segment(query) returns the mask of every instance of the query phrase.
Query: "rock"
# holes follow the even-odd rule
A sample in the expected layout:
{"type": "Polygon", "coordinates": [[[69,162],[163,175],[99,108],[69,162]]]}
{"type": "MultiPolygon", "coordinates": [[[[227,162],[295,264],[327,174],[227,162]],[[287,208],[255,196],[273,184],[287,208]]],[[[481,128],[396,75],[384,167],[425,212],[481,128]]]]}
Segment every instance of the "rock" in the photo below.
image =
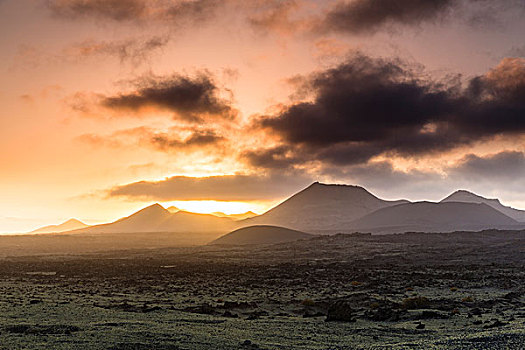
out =
{"type": "Polygon", "coordinates": [[[244,341],[240,343],[240,346],[244,347],[242,348],[255,349],[259,349],[259,346],[253,343],[252,341],[248,340],[244,340],[244,341]]]}
{"type": "Polygon", "coordinates": [[[234,318],[238,318],[238,315],[233,313],[228,310],[226,310],[223,314],[222,316],[225,317],[234,318]]]}
{"type": "Polygon", "coordinates": [[[204,303],[199,306],[195,307],[188,307],[184,309],[184,311],[194,313],[202,314],[211,315],[215,313],[215,308],[209,304],[208,303],[204,303]]]}
{"type": "Polygon", "coordinates": [[[482,310],[479,308],[475,308],[471,310],[471,314],[477,316],[481,316],[482,314],[482,310]]]}
{"type": "Polygon", "coordinates": [[[326,319],[327,322],[331,321],[352,322],[356,321],[353,315],[353,311],[349,303],[345,301],[337,301],[329,306],[326,319]]]}

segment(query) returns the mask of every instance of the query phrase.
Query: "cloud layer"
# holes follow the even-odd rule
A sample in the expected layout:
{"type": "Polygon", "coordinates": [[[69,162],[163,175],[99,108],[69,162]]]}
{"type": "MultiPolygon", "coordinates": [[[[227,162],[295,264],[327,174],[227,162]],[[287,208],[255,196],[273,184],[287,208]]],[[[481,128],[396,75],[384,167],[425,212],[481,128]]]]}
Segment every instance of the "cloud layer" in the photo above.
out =
{"type": "Polygon", "coordinates": [[[273,174],[269,176],[245,175],[232,175],[201,177],[175,176],[159,181],[142,181],[116,187],[108,191],[108,195],[112,197],[123,197],[162,201],[185,200],[202,200],[235,201],[266,200],[271,200],[282,197],[283,194],[291,193],[301,187],[311,182],[310,178],[302,176],[290,176],[273,174]]]}
{"type": "Polygon", "coordinates": [[[495,21],[497,15],[509,9],[524,9],[523,3],[515,0],[501,0],[496,2],[488,0],[402,0],[394,1],[372,0],[355,0],[351,1],[340,1],[330,10],[322,21],[321,29],[354,34],[373,33],[382,29],[398,26],[417,26],[426,22],[437,22],[453,15],[466,17],[467,22],[478,25],[491,23],[495,21]]]}
{"type": "Polygon", "coordinates": [[[119,22],[141,21],[170,22],[175,26],[180,25],[179,21],[194,20],[202,20],[212,15],[216,9],[221,5],[221,1],[217,0],[185,0],[167,1],[145,0],[49,0],[47,4],[53,15],[60,18],[73,20],[81,18],[90,18],[102,20],[111,20],[119,22]]]}
{"type": "Polygon", "coordinates": [[[425,75],[400,60],[377,59],[356,53],[340,66],[312,75],[304,89],[308,89],[313,96],[312,100],[289,105],[276,115],[264,116],[257,121],[257,126],[268,133],[279,135],[281,142],[275,147],[252,150],[244,155],[254,165],[271,167],[282,166],[283,161],[298,162],[318,161],[338,165],[348,165],[366,163],[375,156],[386,155],[408,157],[443,152],[502,134],[515,135],[525,132],[525,59],[507,58],[486,74],[469,80],[466,87],[462,87],[456,79],[444,84],[427,79],[425,75]]]}

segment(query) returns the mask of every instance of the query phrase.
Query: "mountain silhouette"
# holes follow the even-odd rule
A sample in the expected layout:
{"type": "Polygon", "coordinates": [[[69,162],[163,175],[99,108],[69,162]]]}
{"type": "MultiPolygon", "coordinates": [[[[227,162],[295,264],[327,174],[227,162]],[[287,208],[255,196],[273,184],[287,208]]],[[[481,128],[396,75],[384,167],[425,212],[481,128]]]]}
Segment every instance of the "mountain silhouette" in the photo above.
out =
{"type": "Polygon", "coordinates": [[[482,203],[486,204],[519,222],[525,222],[525,211],[516,209],[506,206],[502,205],[498,199],[489,199],[465,190],[458,190],[442,200],[441,202],[455,202],[478,203],[482,203]]]}
{"type": "Polygon", "coordinates": [[[176,213],[176,212],[180,211],[180,209],[174,206],[171,206],[167,208],[168,211],[172,213],[176,213]]]}
{"type": "Polygon", "coordinates": [[[380,209],[357,220],[351,223],[353,230],[360,231],[381,232],[386,233],[415,231],[420,232],[447,232],[461,230],[475,231],[492,228],[505,228],[520,225],[517,221],[509,217],[489,206],[481,203],[444,202],[440,203],[426,202],[418,202],[414,203],[403,204],[380,209]]]}
{"type": "Polygon", "coordinates": [[[226,214],[222,212],[213,212],[212,214],[219,217],[227,217],[237,221],[238,220],[242,220],[250,218],[257,216],[257,214],[251,211],[248,211],[244,213],[232,214],[226,214]]]}
{"type": "Polygon", "coordinates": [[[302,232],[281,227],[264,225],[259,225],[255,226],[251,226],[242,228],[229,233],[221,237],[210,243],[210,244],[233,245],[262,244],[271,244],[295,241],[301,239],[307,239],[313,237],[313,235],[302,232]]]}
{"type": "Polygon", "coordinates": [[[409,202],[405,200],[391,201],[383,200],[373,195],[364,188],[357,186],[325,184],[316,182],[305,189],[292,196],[274,208],[259,216],[241,221],[243,226],[262,225],[269,225],[280,226],[311,233],[332,233],[340,231],[346,231],[349,223],[358,218],[382,208],[409,202]]]}
{"type": "MultiPolygon", "coordinates": [[[[493,228],[518,229],[525,225],[518,222],[522,211],[503,206],[497,199],[487,199],[466,191],[457,191],[438,203],[426,202],[411,203],[405,200],[389,201],[378,198],[362,187],[346,185],[323,184],[316,182],[263,214],[246,219],[238,220],[238,216],[254,214],[250,212],[243,214],[229,215],[221,213],[207,214],[200,214],[183,211],[170,207],[169,211],[157,203],[142,209],[131,215],[110,223],[80,228],[76,227],[68,232],[81,233],[137,233],[160,232],[187,233],[211,233],[217,236],[243,227],[256,226],[260,228],[241,231],[242,237],[254,237],[257,241],[264,231],[273,238],[275,229],[266,228],[271,226],[315,234],[328,234],[360,231],[381,233],[414,231],[429,232],[447,232],[459,230],[480,230],[493,228]]],[[[67,228],[46,228],[40,228],[38,232],[67,232],[67,228]]],[[[241,237],[237,233],[231,237],[241,237]]]]}
{"type": "Polygon", "coordinates": [[[89,226],[80,221],[76,219],[71,219],[59,225],[51,225],[39,228],[28,233],[57,233],[64,232],[72,230],[84,228],[89,226]]]}
{"type": "Polygon", "coordinates": [[[180,232],[184,233],[195,232],[227,232],[235,228],[235,222],[228,218],[222,218],[209,214],[200,214],[181,211],[172,213],[158,204],[153,204],[127,217],[123,218],[111,223],[93,226],[84,229],[72,231],[75,233],[128,233],[151,232],[180,232]]]}

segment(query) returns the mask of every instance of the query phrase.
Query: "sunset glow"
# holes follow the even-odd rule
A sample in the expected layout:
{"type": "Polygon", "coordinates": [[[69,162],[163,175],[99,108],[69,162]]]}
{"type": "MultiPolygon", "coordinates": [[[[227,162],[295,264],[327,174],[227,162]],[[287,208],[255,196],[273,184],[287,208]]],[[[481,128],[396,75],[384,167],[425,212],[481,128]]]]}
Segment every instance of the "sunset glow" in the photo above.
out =
{"type": "Polygon", "coordinates": [[[477,1],[445,1],[443,7],[420,2],[412,8],[397,7],[395,13],[376,13],[369,1],[235,1],[186,1],[4,0],[0,2],[0,160],[0,233],[21,232],[73,218],[95,223],[112,221],[154,202],[196,212],[261,213],[312,182],[321,181],[362,185],[387,199],[404,196],[412,200],[438,200],[459,187],[500,199],[507,205],[523,208],[525,157],[523,91],[525,84],[525,61],[523,5],[512,1],[493,4],[489,12],[477,1]]]}
{"type": "Polygon", "coordinates": [[[250,211],[259,214],[264,212],[276,203],[272,202],[268,203],[258,203],[236,202],[203,201],[176,201],[167,203],[163,204],[167,207],[174,206],[181,210],[198,213],[203,213],[208,214],[216,212],[221,212],[225,214],[241,214],[250,211]]]}

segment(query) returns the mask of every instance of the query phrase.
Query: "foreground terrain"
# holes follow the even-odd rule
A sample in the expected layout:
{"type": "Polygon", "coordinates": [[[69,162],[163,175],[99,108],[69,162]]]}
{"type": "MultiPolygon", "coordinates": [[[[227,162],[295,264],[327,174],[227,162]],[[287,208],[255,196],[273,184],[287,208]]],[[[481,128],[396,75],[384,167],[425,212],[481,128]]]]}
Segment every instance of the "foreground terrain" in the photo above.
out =
{"type": "Polygon", "coordinates": [[[466,349],[521,349],[525,343],[525,231],[485,231],[480,233],[412,234],[379,236],[359,235],[326,236],[268,246],[209,246],[174,248],[127,249],[81,254],[73,248],[69,253],[46,251],[45,255],[25,255],[21,248],[10,256],[4,250],[0,263],[0,349],[347,349],[416,349],[443,348],[466,349]]]}

